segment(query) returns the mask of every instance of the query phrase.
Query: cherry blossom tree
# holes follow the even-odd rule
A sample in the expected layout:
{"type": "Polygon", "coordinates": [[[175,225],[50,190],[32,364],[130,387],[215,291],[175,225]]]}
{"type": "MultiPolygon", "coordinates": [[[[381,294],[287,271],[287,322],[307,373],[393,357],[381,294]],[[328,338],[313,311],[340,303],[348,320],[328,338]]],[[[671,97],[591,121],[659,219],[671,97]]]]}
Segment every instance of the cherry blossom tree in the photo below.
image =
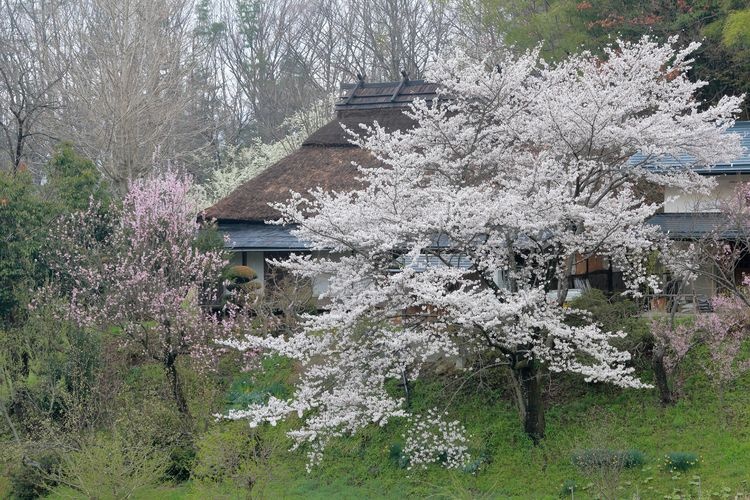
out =
{"type": "Polygon", "coordinates": [[[61,221],[49,255],[59,288],[45,292],[62,293],[69,299],[64,313],[82,327],[107,329],[116,327],[123,343],[138,348],[142,354],[163,363],[178,410],[186,416],[189,412],[177,368],[178,357],[187,355],[202,362],[210,359],[213,339],[227,335],[236,324],[234,311],[227,311],[222,318],[210,312],[210,306],[217,304],[221,272],[227,262],[221,248],[205,250],[195,244],[200,227],[196,220],[198,210],[189,197],[192,181],[171,171],[162,175],[132,182],[119,210],[104,211],[96,204],[61,221]]]}
{"type": "MultiPolygon", "coordinates": [[[[229,418],[248,418],[253,425],[277,421],[294,412],[303,418],[302,427],[289,433],[297,445],[309,446],[311,463],[317,462],[330,438],[350,433],[372,423],[383,425],[394,417],[411,416],[404,400],[386,389],[388,380],[418,377],[426,362],[441,357],[470,356],[489,352],[508,369],[524,430],[537,443],[545,434],[543,388],[546,378],[560,372],[579,374],[589,383],[607,382],[626,388],[646,388],[628,365],[629,355],[609,343],[623,332],[607,333],[592,321],[574,327],[565,304],[569,280],[578,259],[604,255],[622,269],[631,294],[657,285],[656,278],[646,274],[645,259],[662,241],[657,229],[643,224],[661,205],[647,202],[638,189],[644,182],[696,191],[709,189],[712,181],[690,172],[692,162],[710,164],[732,158],[740,151],[738,138],[723,133],[732,122],[742,98],[727,96],[714,106],[702,106],[693,95],[705,82],[691,82],[687,75],[696,43],[682,50],[644,38],[638,43],[616,42],[602,59],[584,51],[552,66],[539,58],[538,50],[505,58],[499,65],[471,61],[461,55],[434,63],[426,77],[439,85],[439,97],[432,102],[416,101],[406,113],[419,125],[409,130],[390,132],[376,124],[353,136],[353,142],[381,160],[382,166],[360,169],[364,187],[353,192],[296,194],[283,206],[281,223],[298,224],[297,235],[329,253],[299,256],[278,264],[303,277],[329,275],[329,311],[309,318],[294,335],[274,338],[252,335],[232,345],[241,349],[261,348],[299,360],[304,369],[293,397],[230,413],[229,418]],[[663,158],[686,158],[693,159],[679,167],[656,170],[649,167],[663,158]]],[[[421,444],[434,456],[464,456],[456,425],[441,446],[433,437],[442,433],[411,432],[413,439],[430,434],[421,444]]]]}

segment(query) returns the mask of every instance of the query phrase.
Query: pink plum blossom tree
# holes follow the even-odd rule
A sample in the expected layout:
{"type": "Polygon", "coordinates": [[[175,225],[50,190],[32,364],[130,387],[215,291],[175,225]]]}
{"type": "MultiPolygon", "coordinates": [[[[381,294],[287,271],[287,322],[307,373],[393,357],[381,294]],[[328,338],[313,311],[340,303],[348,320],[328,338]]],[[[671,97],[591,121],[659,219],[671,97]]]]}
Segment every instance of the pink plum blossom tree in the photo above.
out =
{"type": "MultiPolygon", "coordinates": [[[[666,373],[671,375],[694,347],[701,345],[705,346],[707,353],[706,357],[701,359],[701,367],[716,389],[722,404],[727,385],[750,369],[750,359],[742,350],[750,339],[750,309],[743,299],[734,294],[714,297],[711,301],[714,311],[697,315],[694,323],[671,324],[667,321],[656,321],[652,323],[652,330],[665,351],[664,364],[666,373]]],[[[745,294],[750,293],[745,287],[745,294]]]]}
{"type": "Polygon", "coordinates": [[[191,180],[169,171],[162,175],[132,182],[120,209],[105,213],[93,202],[87,210],[62,219],[56,231],[57,238],[49,253],[60,289],[53,292],[61,292],[68,298],[65,314],[81,327],[108,329],[115,327],[124,344],[137,347],[142,354],[163,363],[178,410],[185,415],[190,415],[177,368],[178,357],[186,355],[203,363],[211,358],[213,340],[228,335],[236,324],[234,311],[226,311],[222,318],[210,311],[210,306],[217,304],[221,272],[225,265],[225,256],[220,248],[204,250],[196,247],[196,237],[201,228],[196,220],[198,210],[190,198],[191,180]]]}
{"type": "MultiPolygon", "coordinates": [[[[228,418],[248,418],[252,425],[279,420],[294,412],[304,419],[301,427],[289,433],[297,445],[309,446],[311,464],[319,460],[328,440],[374,423],[383,425],[394,417],[412,416],[403,399],[386,390],[388,380],[418,377],[426,363],[440,357],[470,356],[490,352],[508,368],[523,428],[535,443],[545,434],[543,384],[548,377],[561,372],[580,374],[587,382],[607,382],[630,388],[646,387],[627,364],[630,357],[609,342],[624,333],[604,331],[594,322],[574,327],[564,306],[570,277],[578,259],[594,255],[605,256],[623,270],[631,294],[656,285],[656,278],[646,274],[645,260],[662,238],[655,228],[644,223],[661,205],[647,202],[638,189],[643,182],[695,191],[708,189],[712,182],[690,172],[692,162],[708,164],[732,158],[740,150],[737,138],[725,133],[742,99],[727,96],[714,106],[701,106],[694,94],[705,82],[691,82],[687,76],[696,43],[681,50],[645,38],[638,43],[617,42],[601,59],[585,51],[552,66],[539,58],[538,50],[506,58],[498,65],[472,61],[461,55],[434,63],[426,76],[439,85],[439,97],[432,102],[416,101],[406,113],[418,125],[409,130],[389,132],[375,123],[352,141],[382,161],[381,167],[359,169],[365,186],[353,192],[296,194],[282,207],[282,223],[299,225],[296,234],[329,254],[299,256],[278,264],[303,277],[329,275],[329,311],[309,318],[295,334],[276,338],[253,335],[231,344],[240,349],[263,349],[296,359],[305,367],[293,397],[229,413],[228,418]],[[665,158],[683,158],[689,154],[693,161],[676,168],[657,170],[648,167],[665,158]]],[[[454,426],[443,444],[438,444],[439,431],[407,434],[422,443],[407,443],[407,449],[428,448],[417,455],[465,457],[464,441],[456,435],[462,427],[454,426]]]]}
{"type": "Polygon", "coordinates": [[[720,296],[713,299],[714,313],[699,315],[696,320],[696,329],[701,333],[701,337],[708,351],[708,357],[704,364],[704,370],[716,387],[722,401],[727,384],[746,372],[750,369],[750,360],[742,351],[743,346],[750,340],[750,310],[744,301],[735,296],[731,295],[724,297],[720,296]]]}

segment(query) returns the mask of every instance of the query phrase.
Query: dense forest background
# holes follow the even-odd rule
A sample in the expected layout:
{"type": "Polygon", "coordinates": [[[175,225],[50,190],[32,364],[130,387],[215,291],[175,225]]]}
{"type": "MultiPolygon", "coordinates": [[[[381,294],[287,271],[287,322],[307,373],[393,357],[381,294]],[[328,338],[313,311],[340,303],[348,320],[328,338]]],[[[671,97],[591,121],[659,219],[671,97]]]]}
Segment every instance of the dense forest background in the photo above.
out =
{"type": "Polygon", "coordinates": [[[432,57],[459,49],[492,62],[492,54],[509,45],[519,50],[542,44],[543,54],[551,61],[583,47],[597,51],[617,36],[633,40],[647,34],[663,39],[675,34],[681,43],[703,41],[693,75],[710,82],[701,95],[708,103],[722,95],[747,92],[750,79],[750,9],[744,0],[528,1],[502,0],[266,0],[166,0],[158,3],[145,0],[4,0],[0,6],[0,121],[3,170],[14,171],[25,166],[40,178],[56,144],[67,140],[92,162],[114,189],[121,194],[128,181],[152,169],[154,155],[180,163],[201,181],[209,180],[217,169],[227,168],[248,149],[250,158],[277,153],[261,150],[263,145],[279,143],[282,150],[294,149],[297,140],[322,124],[331,114],[330,98],[342,82],[353,82],[360,73],[369,81],[400,80],[402,69],[417,80],[432,57]]]}

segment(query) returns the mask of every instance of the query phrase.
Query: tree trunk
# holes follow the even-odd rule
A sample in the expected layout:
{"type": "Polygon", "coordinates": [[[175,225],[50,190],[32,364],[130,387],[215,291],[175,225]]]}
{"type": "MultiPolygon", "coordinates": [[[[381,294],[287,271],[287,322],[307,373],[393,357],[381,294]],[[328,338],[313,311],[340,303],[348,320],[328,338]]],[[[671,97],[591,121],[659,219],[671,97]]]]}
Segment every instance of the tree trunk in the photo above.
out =
{"type": "Polygon", "coordinates": [[[545,435],[545,419],[544,412],[542,370],[537,361],[522,360],[510,371],[520,417],[526,433],[532,440],[534,444],[539,444],[545,435]]]}
{"type": "Polygon", "coordinates": [[[668,376],[664,362],[665,348],[657,345],[653,347],[652,362],[652,368],[654,372],[655,382],[659,392],[660,402],[664,405],[668,405],[672,404],[674,400],[668,381],[668,376]]]}
{"type": "Polygon", "coordinates": [[[170,383],[172,391],[179,413],[186,418],[190,418],[189,410],[186,398],[185,398],[179,374],[176,367],[176,356],[170,353],[165,356],[165,367],[170,383]]]}

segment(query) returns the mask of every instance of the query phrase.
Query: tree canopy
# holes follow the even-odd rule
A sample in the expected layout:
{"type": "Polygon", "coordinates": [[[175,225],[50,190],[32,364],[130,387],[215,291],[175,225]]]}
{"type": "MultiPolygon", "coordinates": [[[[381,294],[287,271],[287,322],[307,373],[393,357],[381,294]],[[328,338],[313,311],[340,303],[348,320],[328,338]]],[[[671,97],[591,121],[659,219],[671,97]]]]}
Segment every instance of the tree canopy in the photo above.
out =
{"type": "MultiPolygon", "coordinates": [[[[505,43],[527,49],[541,43],[544,56],[553,59],[560,59],[583,48],[601,53],[603,47],[617,37],[634,42],[647,33],[663,41],[675,34],[682,44],[698,41],[703,45],[694,52],[695,62],[692,69],[693,77],[707,81],[708,85],[698,91],[698,96],[709,103],[715,103],[724,95],[746,95],[750,89],[750,9],[744,0],[702,0],[698,1],[644,0],[608,0],[598,1],[556,0],[541,2],[533,2],[510,0],[482,0],[486,10],[492,14],[487,16],[485,23],[498,26],[505,35],[505,43]]],[[[742,118],[750,119],[750,105],[743,103],[742,118]]]]}

